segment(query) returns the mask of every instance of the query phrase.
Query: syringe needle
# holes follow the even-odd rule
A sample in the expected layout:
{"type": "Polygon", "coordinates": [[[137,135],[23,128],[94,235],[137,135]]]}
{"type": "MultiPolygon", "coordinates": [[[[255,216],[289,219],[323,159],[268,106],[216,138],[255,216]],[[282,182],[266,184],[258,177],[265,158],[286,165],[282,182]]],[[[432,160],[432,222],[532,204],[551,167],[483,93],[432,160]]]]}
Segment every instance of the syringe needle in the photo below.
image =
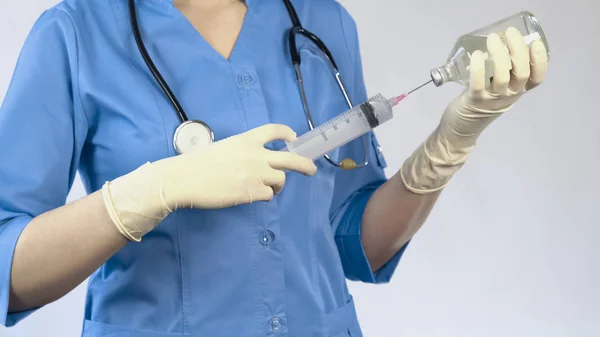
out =
{"type": "Polygon", "coordinates": [[[430,80],[417,87],[406,93],[406,95],[408,95],[423,87],[428,84],[433,82],[433,80],[430,80]]]}
{"type": "Polygon", "coordinates": [[[409,91],[408,92],[392,98],[390,101],[393,107],[394,106],[396,105],[410,94],[421,88],[430,83],[434,81],[432,80],[430,80],[409,91]]]}

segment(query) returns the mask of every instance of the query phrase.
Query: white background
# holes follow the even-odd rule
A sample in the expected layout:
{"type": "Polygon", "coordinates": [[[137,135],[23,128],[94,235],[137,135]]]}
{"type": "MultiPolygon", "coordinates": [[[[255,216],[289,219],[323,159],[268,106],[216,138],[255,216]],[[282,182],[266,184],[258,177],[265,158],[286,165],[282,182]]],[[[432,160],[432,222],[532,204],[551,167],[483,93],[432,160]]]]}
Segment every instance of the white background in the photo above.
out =
{"type": "MultiPolygon", "coordinates": [[[[469,161],[445,191],[426,225],[413,241],[390,284],[381,286],[351,284],[366,337],[501,337],[596,337],[600,336],[600,222],[598,215],[600,196],[600,112],[598,107],[599,83],[600,4],[593,0],[572,0],[568,1],[528,0],[479,1],[473,0],[435,1],[346,0],[341,1],[355,18],[359,26],[365,75],[369,93],[397,94],[428,79],[428,70],[444,61],[456,38],[462,34],[523,9],[530,10],[538,16],[548,37],[552,54],[546,83],[523,97],[512,111],[498,120],[486,131],[469,161]]],[[[393,174],[412,151],[435,127],[446,104],[462,90],[456,85],[450,84],[441,88],[426,87],[404,102],[396,118],[377,129],[388,163],[388,174],[393,174]]],[[[56,0],[0,0],[0,99],[6,91],[21,46],[34,21],[43,10],[54,4],[56,0]]],[[[1,337],[62,337],[79,336],[83,314],[85,289],[83,284],[59,301],[46,307],[12,329],[0,328],[1,337]]],[[[78,180],[69,200],[84,196],[78,180]]]]}

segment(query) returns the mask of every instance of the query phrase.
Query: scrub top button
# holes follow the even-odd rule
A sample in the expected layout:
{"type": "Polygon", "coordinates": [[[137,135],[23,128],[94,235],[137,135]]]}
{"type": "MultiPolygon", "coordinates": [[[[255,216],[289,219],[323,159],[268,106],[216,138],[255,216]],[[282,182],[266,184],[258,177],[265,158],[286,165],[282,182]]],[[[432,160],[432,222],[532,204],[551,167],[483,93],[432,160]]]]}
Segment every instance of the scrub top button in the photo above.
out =
{"type": "Polygon", "coordinates": [[[273,232],[269,230],[264,230],[260,235],[259,240],[260,238],[260,243],[266,246],[273,242],[275,237],[273,232]]]}
{"type": "Polygon", "coordinates": [[[280,318],[276,317],[272,319],[270,323],[270,327],[269,327],[271,332],[275,332],[276,333],[280,331],[282,327],[282,323],[280,318]]]}
{"type": "Polygon", "coordinates": [[[249,87],[253,85],[255,81],[255,77],[252,73],[248,72],[243,72],[238,75],[238,76],[237,80],[240,87],[249,87]]]}

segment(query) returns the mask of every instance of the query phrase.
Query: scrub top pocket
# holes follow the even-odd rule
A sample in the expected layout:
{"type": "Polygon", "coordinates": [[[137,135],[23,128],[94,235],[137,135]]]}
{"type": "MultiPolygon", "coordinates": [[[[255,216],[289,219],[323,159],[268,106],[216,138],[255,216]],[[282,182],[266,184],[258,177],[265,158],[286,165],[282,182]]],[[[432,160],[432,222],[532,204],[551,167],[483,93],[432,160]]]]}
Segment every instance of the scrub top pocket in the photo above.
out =
{"type": "Polygon", "coordinates": [[[357,319],[353,297],[350,296],[349,300],[342,306],[327,314],[323,318],[323,325],[324,337],[363,337],[357,319]]]}
{"type": "Polygon", "coordinates": [[[159,332],[144,330],[137,330],[129,329],[124,327],[100,323],[94,321],[84,320],[83,335],[93,337],[102,337],[106,336],[115,337],[181,337],[183,333],[177,333],[159,332]]]}

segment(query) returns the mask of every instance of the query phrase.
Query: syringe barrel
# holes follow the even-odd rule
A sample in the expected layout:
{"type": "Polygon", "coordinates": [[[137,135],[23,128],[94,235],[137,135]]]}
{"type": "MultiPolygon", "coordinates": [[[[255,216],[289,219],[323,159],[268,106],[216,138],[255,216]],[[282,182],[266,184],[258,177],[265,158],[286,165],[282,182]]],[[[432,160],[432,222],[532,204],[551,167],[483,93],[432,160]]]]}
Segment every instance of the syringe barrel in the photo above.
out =
{"type": "Polygon", "coordinates": [[[336,149],[361,136],[378,126],[393,118],[392,105],[389,100],[379,93],[378,95],[372,97],[367,101],[341,114],[299,137],[293,142],[286,143],[287,147],[282,150],[287,150],[308,158],[315,160],[336,149]]]}

